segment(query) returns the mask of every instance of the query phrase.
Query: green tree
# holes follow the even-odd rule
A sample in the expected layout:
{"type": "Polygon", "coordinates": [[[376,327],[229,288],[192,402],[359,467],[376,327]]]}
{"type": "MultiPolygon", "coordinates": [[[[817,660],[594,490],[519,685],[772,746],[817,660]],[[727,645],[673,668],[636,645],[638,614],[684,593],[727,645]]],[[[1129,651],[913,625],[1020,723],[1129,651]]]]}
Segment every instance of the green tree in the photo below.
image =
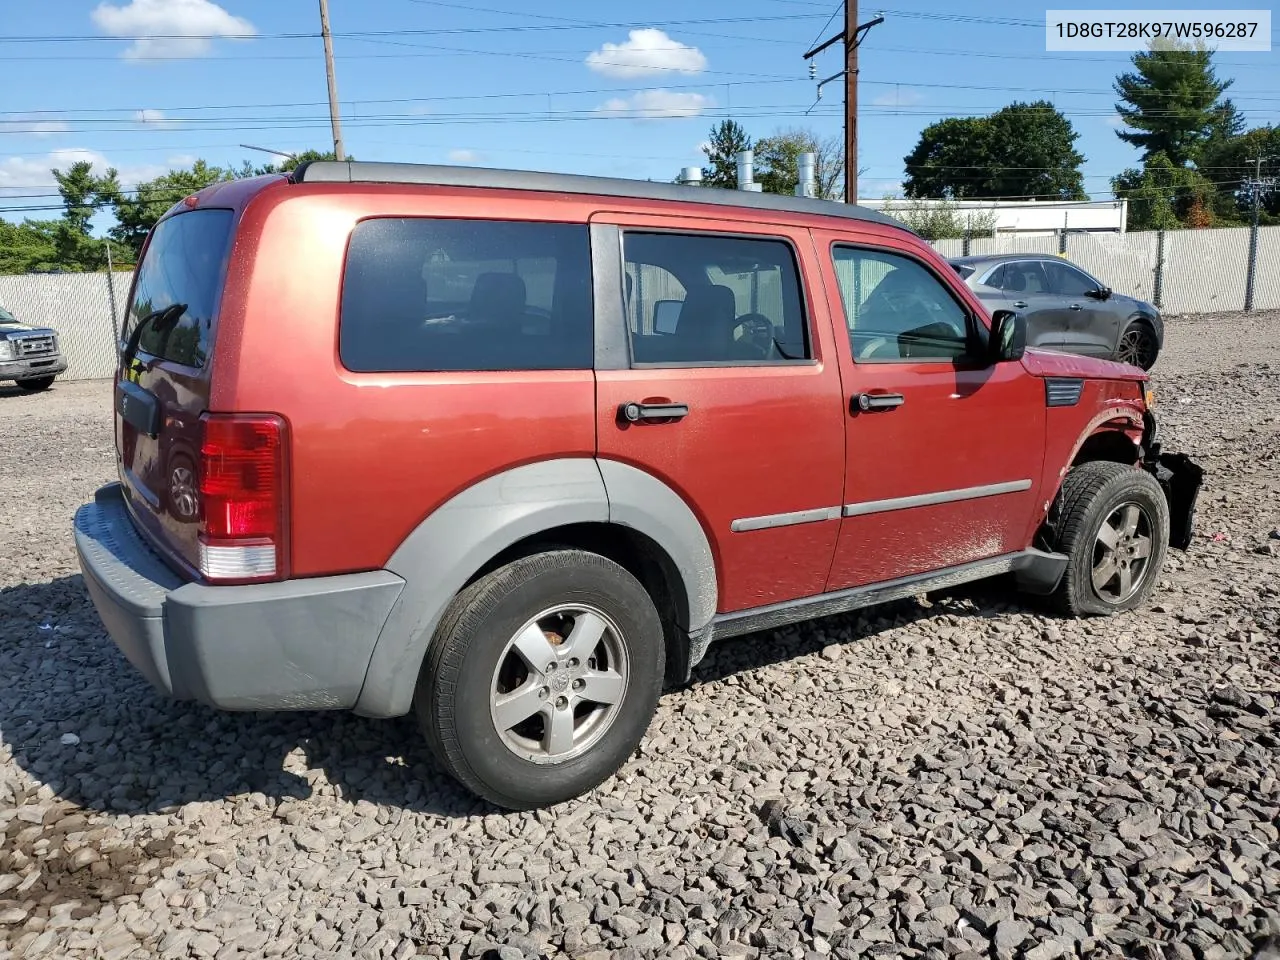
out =
{"type": "Polygon", "coordinates": [[[0,218],[0,274],[20,274],[59,269],[56,239],[59,221],[39,221],[25,220],[19,225],[0,218]]]}
{"type": "Polygon", "coordinates": [[[1028,103],[1015,102],[987,117],[948,118],[926,127],[912,153],[904,158],[907,174],[903,190],[908,196],[956,199],[1022,197],[1071,200],[1086,199],[1080,167],[1084,157],[1073,148],[1078,136],[1069,120],[1047,100],[1028,103]]]}
{"type": "MultiPolygon", "coordinates": [[[[325,160],[331,161],[337,159],[334,151],[318,151],[309,149],[276,162],[271,162],[255,167],[246,161],[236,173],[236,177],[243,177],[277,173],[289,173],[305,162],[325,160]]],[[[346,155],[346,160],[355,160],[354,156],[346,155]]]]}
{"type": "Polygon", "coordinates": [[[1214,185],[1198,170],[1177,165],[1163,152],[1150,156],[1141,169],[1132,168],[1111,179],[1115,197],[1129,200],[1128,227],[1133,230],[1175,229],[1190,225],[1203,226],[1212,224],[1211,212],[1215,197],[1214,185]]]}
{"type": "Polygon", "coordinates": [[[739,152],[753,149],[753,142],[744,129],[736,122],[727,118],[711,130],[708,144],[702,148],[708,159],[708,165],[702,168],[702,184],[706,186],[734,189],[738,187],[736,157],[739,152]]]}
{"type": "MultiPolygon", "coordinates": [[[[1209,180],[1217,184],[1215,213],[1220,220],[1250,221],[1252,217],[1252,199],[1244,184],[1258,172],[1254,162],[1255,158],[1271,158],[1261,165],[1262,176],[1280,176],[1280,124],[1255,128],[1233,137],[1211,140],[1202,149],[1197,168],[1209,180]]],[[[1272,191],[1260,197],[1260,222],[1267,224],[1280,223],[1280,191],[1272,191]]]]}
{"type": "Polygon", "coordinates": [[[138,184],[131,196],[119,191],[110,199],[118,224],[109,231],[112,238],[130,249],[136,259],[149,232],[164,213],[187,196],[214,183],[232,179],[234,175],[232,171],[207,164],[204,160],[197,160],[190,169],[175,170],[149,181],[138,184]]]}
{"type": "Polygon", "coordinates": [[[1196,159],[1201,146],[1211,139],[1226,139],[1239,133],[1242,126],[1239,113],[1231,102],[1221,98],[1233,81],[1218,79],[1213,65],[1212,52],[1204,47],[1172,43],[1135,54],[1132,59],[1134,71],[1121,74],[1114,83],[1114,90],[1121,99],[1114,107],[1129,128],[1116,131],[1121,139],[1139,148],[1144,162],[1161,152],[1177,167],[1196,159]]]}
{"type": "Polygon", "coordinates": [[[90,161],[78,161],[64,172],[55,168],[52,172],[63,200],[64,213],[54,230],[54,240],[57,264],[62,269],[78,271],[94,270],[104,265],[106,260],[104,241],[91,236],[90,221],[99,209],[109,205],[120,190],[117,171],[112,167],[102,176],[94,175],[90,161]]]}
{"type": "Polygon", "coordinates": [[[994,210],[963,208],[951,200],[895,199],[886,196],[886,205],[882,208],[883,212],[901,221],[925,240],[958,239],[968,236],[990,235],[994,232],[996,217],[994,210]]]}
{"type": "Polygon", "coordinates": [[[755,145],[756,178],[765,192],[793,195],[799,182],[799,156],[807,152],[815,153],[815,176],[817,183],[817,195],[824,199],[843,199],[844,181],[844,157],[843,138],[838,135],[821,140],[812,130],[799,128],[781,129],[768,137],[758,140],[755,145]]]}

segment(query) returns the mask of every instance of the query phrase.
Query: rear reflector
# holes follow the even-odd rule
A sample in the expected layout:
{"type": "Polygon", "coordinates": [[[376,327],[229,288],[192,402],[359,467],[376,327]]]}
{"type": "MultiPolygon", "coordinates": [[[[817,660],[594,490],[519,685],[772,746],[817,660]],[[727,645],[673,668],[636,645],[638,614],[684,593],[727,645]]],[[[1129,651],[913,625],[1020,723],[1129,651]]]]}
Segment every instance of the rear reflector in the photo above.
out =
{"type": "Polygon", "coordinates": [[[200,485],[203,514],[198,561],[202,575],[212,581],[244,581],[280,578],[285,574],[284,551],[286,539],[285,506],[285,422],[274,415],[205,414],[202,418],[200,485]]]}
{"type": "Polygon", "coordinates": [[[202,540],[199,545],[199,565],[202,575],[211,580],[244,580],[270,578],[275,576],[277,571],[276,545],[270,543],[259,545],[216,545],[207,543],[202,540]]]}

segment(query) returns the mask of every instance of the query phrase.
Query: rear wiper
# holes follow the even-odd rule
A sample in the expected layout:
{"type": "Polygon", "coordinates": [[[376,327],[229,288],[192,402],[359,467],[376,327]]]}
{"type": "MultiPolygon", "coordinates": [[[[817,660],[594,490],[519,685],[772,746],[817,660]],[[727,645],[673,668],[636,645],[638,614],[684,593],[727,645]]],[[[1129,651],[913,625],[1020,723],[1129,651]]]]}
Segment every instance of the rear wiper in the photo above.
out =
{"type": "Polygon", "coordinates": [[[158,330],[162,330],[176,322],[188,308],[188,304],[180,303],[175,303],[147,314],[137,322],[121,354],[121,369],[128,367],[132,362],[139,348],[140,338],[147,328],[153,326],[158,330]]]}

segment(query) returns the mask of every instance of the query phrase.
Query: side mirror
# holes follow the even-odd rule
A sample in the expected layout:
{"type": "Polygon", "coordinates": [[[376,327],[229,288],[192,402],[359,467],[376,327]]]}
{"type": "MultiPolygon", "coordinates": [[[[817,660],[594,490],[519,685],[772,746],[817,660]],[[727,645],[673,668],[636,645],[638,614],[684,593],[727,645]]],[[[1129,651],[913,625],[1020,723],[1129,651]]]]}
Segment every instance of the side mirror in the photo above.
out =
{"type": "Polygon", "coordinates": [[[1089,292],[1088,295],[1092,298],[1102,301],[1108,300],[1112,294],[1111,288],[1104,286],[1089,292]]]}
{"type": "Polygon", "coordinates": [[[988,360],[992,363],[1009,362],[1021,359],[1025,353],[1027,332],[1025,319],[1018,311],[998,310],[993,315],[989,341],[988,360]]]}

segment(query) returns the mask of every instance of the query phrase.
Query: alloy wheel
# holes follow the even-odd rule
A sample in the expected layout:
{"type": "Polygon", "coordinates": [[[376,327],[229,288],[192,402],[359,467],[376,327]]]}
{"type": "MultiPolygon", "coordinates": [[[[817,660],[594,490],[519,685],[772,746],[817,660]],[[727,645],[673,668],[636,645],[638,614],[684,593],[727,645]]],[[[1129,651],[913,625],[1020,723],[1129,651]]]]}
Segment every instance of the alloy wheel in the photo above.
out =
{"type": "Polygon", "coordinates": [[[621,631],[609,616],[593,606],[571,604],[548,608],[526,622],[504,648],[493,677],[490,696],[491,716],[505,746],[518,756],[535,763],[561,763],[584,753],[600,740],[616,720],[625,695],[629,674],[627,648],[621,631]]]}

